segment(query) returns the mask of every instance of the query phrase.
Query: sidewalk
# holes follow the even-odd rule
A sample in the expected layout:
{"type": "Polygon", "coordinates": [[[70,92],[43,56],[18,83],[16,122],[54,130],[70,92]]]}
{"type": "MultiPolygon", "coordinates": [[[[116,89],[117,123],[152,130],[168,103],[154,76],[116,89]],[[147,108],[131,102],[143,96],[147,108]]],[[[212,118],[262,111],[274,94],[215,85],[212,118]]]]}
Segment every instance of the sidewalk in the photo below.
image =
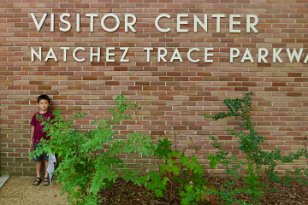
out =
{"type": "Polygon", "coordinates": [[[11,176],[5,184],[0,190],[0,205],[38,205],[42,204],[47,205],[67,205],[66,200],[66,194],[60,196],[61,186],[53,181],[50,185],[45,187],[41,184],[38,186],[32,186],[33,177],[26,177],[24,176],[20,177],[15,176],[11,176]]]}

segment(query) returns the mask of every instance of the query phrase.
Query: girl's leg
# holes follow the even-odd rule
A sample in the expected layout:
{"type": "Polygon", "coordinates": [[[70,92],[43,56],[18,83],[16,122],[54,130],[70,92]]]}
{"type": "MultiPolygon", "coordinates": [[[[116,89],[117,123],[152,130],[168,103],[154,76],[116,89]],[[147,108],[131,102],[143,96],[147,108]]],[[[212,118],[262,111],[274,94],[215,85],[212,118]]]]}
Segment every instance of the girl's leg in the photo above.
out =
{"type": "Polygon", "coordinates": [[[48,165],[48,161],[46,160],[44,160],[45,164],[45,173],[43,183],[44,186],[48,186],[50,183],[50,182],[47,170],[48,165]]]}
{"type": "Polygon", "coordinates": [[[48,161],[46,160],[44,160],[45,164],[45,173],[44,177],[48,177],[47,166],[48,168],[48,161]]]}
{"type": "Polygon", "coordinates": [[[39,177],[40,177],[41,163],[41,161],[36,161],[36,176],[39,177]]]}

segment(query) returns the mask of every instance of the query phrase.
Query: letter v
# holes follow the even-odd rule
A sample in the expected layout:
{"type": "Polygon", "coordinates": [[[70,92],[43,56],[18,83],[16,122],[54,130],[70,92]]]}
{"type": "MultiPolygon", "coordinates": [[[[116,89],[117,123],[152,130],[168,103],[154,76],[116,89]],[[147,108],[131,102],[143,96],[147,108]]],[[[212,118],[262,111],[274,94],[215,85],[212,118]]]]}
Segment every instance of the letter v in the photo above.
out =
{"type": "Polygon", "coordinates": [[[45,12],[39,23],[38,22],[34,14],[35,13],[31,13],[31,16],[34,22],[37,29],[37,31],[41,31],[40,30],[43,24],[44,23],[47,16],[47,12],[46,14],[45,12]]]}

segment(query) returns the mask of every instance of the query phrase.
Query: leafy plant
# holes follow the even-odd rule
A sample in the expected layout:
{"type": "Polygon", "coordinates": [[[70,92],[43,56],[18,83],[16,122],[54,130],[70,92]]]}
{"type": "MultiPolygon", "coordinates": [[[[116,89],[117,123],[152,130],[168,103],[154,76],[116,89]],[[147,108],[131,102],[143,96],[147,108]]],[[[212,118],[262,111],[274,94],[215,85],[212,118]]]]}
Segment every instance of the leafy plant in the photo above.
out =
{"type": "MultiPolygon", "coordinates": [[[[242,129],[238,131],[234,129],[228,129],[229,133],[233,136],[238,139],[239,148],[245,155],[245,159],[241,160],[234,155],[226,151],[219,142],[212,137],[214,140],[213,144],[219,151],[213,155],[209,155],[210,165],[214,168],[218,164],[223,164],[226,168],[226,172],[232,176],[233,178],[223,194],[219,196],[226,195],[226,196],[221,197],[226,204],[232,204],[237,200],[236,196],[241,193],[246,193],[250,197],[250,201],[254,204],[258,204],[266,189],[266,184],[262,184],[260,180],[265,173],[270,179],[280,179],[275,170],[278,163],[289,163],[303,156],[308,156],[304,149],[302,149],[284,156],[281,153],[280,149],[276,149],[272,151],[266,151],[262,150],[261,144],[264,140],[264,137],[258,134],[254,127],[250,114],[251,104],[252,104],[251,99],[252,92],[250,92],[245,94],[243,98],[229,99],[225,99],[224,104],[228,107],[228,112],[222,112],[212,115],[205,115],[205,117],[215,120],[222,119],[228,117],[237,117],[242,120],[239,124],[242,129]],[[239,180],[240,178],[238,174],[242,168],[245,172],[244,181],[245,185],[244,189],[234,189],[235,180],[239,180]],[[232,200],[228,199],[230,196],[232,200]]],[[[241,200],[240,203],[246,204],[249,202],[241,200]]]]}
{"type": "Polygon", "coordinates": [[[219,190],[212,190],[211,193],[218,196],[223,203],[228,205],[237,204],[247,204],[244,200],[239,199],[236,197],[240,194],[246,193],[248,191],[244,188],[238,185],[239,180],[240,182],[241,176],[241,167],[243,166],[243,162],[240,160],[233,154],[225,149],[215,136],[210,136],[210,139],[213,141],[212,146],[218,150],[215,154],[209,154],[208,156],[210,168],[216,168],[219,163],[225,167],[225,174],[226,172],[224,183],[219,190]]]}
{"type": "Polygon", "coordinates": [[[115,126],[124,120],[131,119],[130,115],[126,114],[127,110],[133,108],[137,108],[137,104],[130,104],[123,95],[116,98],[116,105],[109,109],[112,117],[102,120],[96,120],[92,123],[96,125],[94,130],[84,131],[75,128],[76,120],[86,117],[85,113],[78,113],[72,118],[67,121],[57,109],[54,113],[54,119],[41,120],[48,137],[52,136],[49,141],[41,140],[39,148],[35,151],[30,153],[29,157],[31,158],[44,152],[53,153],[59,157],[61,162],[55,172],[56,180],[62,184],[63,191],[68,193],[69,202],[79,205],[93,205],[98,203],[100,199],[99,196],[100,191],[105,190],[111,187],[118,177],[131,182],[137,185],[142,186],[155,193],[156,197],[166,197],[171,203],[171,201],[180,199],[182,205],[191,205],[196,204],[205,198],[208,191],[205,186],[204,170],[203,166],[199,163],[196,157],[188,157],[182,152],[172,149],[172,143],[166,139],[162,139],[156,144],[148,136],[137,133],[129,134],[125,137],[118,136],[115,126]],[[159,165],[159,171],[151,171],[147,173],[141,173],[140,170],[130,169],[120,155],[134,153],[140,156],[147,156],[156,157],[164,162],[159,165]]]}
{"type": "Polygon", "coordinates": [[[172,149],[172,143],[167,139],[161,139],[158,143],[156,148],[154,152],[154,156],[163,161],[159,166],[159,172],[151,172],[145,176],[145,181],[144,186],[150,190],[154,191],[157,197],[165,197],[169,203],[175,202],[177,198],[181,198],[180,199],[181,204],[186,205],[191,205],[196,204],[205,198],[208,193],[205,184],[204,169],[195,156],[189,157],[184,154],[184,151],[182,152],[172,149]],[[168,188],[169,192],[165,192],[168,188]]]}
{"type": "Polygon", "coordinates": [[[74,204],[91,205],[98,204],[100,190],[109,188],[118,177],[122,177],[135,183],[141,182],[136,169],[134,175],[130,172],[125,162],[118,155],[134,153],[144,156],[154,155],[155,147],[153,141],[146,135],[136,133],[130,134],[125,137],[120,137],[114,127],[124,120],[130,119],[130,115],[126,114],[126,111],[131,108],[136,108],[136,105],[128,102],[124,96],[117,96],[116,101],[116,105],[110,109],[111,115],[110,119],[101,120],[97,120],[92,123],[96,125],[95,129],[88,131],[77,130],[74,126],[76,120],[87,116],[83,113],[78,113],[71,120],[66,120],[58,110],[54,112],[54,119],[48,119],[41,122],[44,126],[44,130],[48,136],[52,136],[50,140],[41,140],[39,148],[35,151],[30,153],[29,157],[31,158],[44,152],[53,153],[59,157],[61,162],[55,172],[56,180],[62,184],[63,191],[67,192],[69,201],[74,204]]]}

